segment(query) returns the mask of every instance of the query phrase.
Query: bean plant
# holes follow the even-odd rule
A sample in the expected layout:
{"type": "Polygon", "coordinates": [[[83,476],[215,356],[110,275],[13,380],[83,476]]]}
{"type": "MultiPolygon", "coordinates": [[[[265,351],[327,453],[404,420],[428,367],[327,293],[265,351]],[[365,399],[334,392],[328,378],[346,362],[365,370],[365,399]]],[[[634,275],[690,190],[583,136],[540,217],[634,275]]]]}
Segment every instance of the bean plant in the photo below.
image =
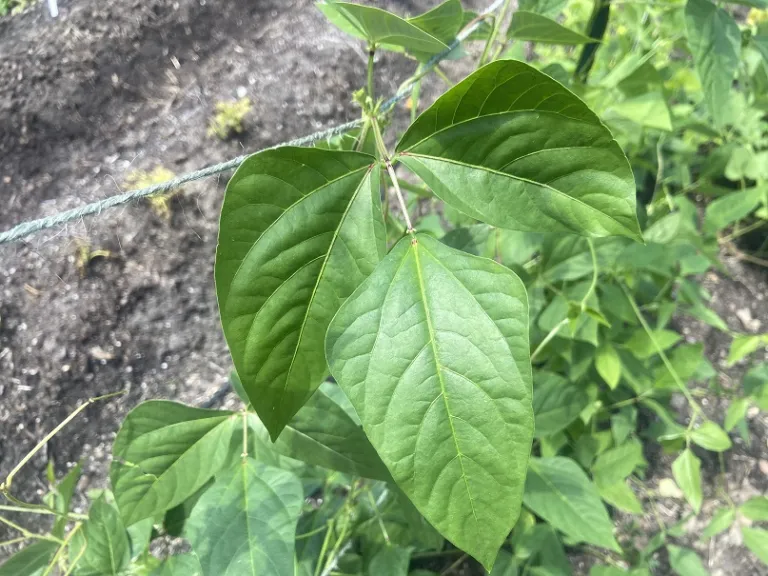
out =
{"type": "Polygon", "coordinates": [[[0,575],[133,574],[227,576],[429,575],[454,573],[561,576],[573,573],[565,549],[592,557],[591,576],[667,574],[695,576],[708,573],[682,526],[701,511],[705,495],[718,503],[699,539],[705,542],[730,528],[739,530],[753,566],[768,562],[768,497],[732,500],[723,466],[734,435],[750,443],[749,416],[768,407],[768,363],[752,365],[740,384],[723,388],[700,343],[683,339],[678,320],[689,317],[733,338],[727,364],[748,363],[750,355],[768,344],[768,334],[738,333],[708,306],[709,296],[698,280],[709,271],[724,271],[719,255],[726,252],[757,266],[766,265],[764,226],[768,217],[768,18],[764,0],[744,0],[752,9],[700,0],[587,4],[584,0],[521,0],[515,11],[508,0],[495,15],[479,16],[451,0],[410,19],[364,5],[326,0],[316,5],[333,25],[364,43],[368,51],[367,83],[354,97],[363,117],[359,128],[308,148],[282,147],[256,153],[243,162],[229,181],[222,206],[214,272],[221,322],[234,367],[230,381],[244,404],[240,411],[208,410],[164,400],[145,401],[128,414],[115,438],[108,489],[97,492],[86,516],[70,511],[80,466],[60,479],[49,473],[50,492],[41,503],[25,503],[12,496],[12,480],[25,458],[0,487],[10,504],[0,511],[46,514],[54,519],[50,534],[35,534],[4,518],[28,545],[0,567],[0,575]],[[417,72],[400,87],[409,97],[411,123],[401,134],[389,129],[393,111],[374,90],[376,56],[386,50],[414,60],[417,72]],[[428,106],[421,100],[421,80],[433,69],[452,86],[428,106]],[[434,59],[448,52],[472,73],[454,85],[434,59]],[[671,455],[671,478],[646,483],[649,456],[671,455]],[[657,511],[660,497],[682,500],[686,515],[671,526],[657,511]],[[702,459],[720,462],[714,492],[702,483],[702,459]],[[162,555],[152,542],[183,538],[179,555],[162,555]],[[701,395],[722,398],[727,411],[706,410],[701,395]],[[638,523],[647,514],[659,527],[649,534],[638,523]]]}

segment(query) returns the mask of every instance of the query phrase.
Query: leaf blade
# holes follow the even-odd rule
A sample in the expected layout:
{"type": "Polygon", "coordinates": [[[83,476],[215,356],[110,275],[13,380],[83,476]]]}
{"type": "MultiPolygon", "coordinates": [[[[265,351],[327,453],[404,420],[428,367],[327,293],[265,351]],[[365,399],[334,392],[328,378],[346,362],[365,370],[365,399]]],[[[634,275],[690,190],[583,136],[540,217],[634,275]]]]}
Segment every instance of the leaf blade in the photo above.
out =
{"type": "Polygon", "coordinates": [[[440,533],[489,567],[519,513],[526,463],[532,437],[532,424],[527,301],[521,281],[510,271],[492,261],[468,255],[442,245],[430,236],[402,239],[335,316],[327,335],[327,356],[334,376],[356,409],[369,438],[402,490],[440,533]],[[494,337],[478,339],[480,332],[494,337]]]}
{"type": "Polygon", "coordinates": [[[570,29],[560,24],[556,21],[543,15],[524,10],[517,10],[513,15],[512,21],[508,30],[508,37],[517,40],[563,45],[578,45],[599,42],[597,40],[570,29]]]}

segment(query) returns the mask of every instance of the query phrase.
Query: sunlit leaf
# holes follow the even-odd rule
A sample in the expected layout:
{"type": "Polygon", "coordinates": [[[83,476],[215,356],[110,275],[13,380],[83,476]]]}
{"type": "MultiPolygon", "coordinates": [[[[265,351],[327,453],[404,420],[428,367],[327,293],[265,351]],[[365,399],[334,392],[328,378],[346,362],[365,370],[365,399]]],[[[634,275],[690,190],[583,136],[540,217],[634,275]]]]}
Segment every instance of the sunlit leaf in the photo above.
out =
{"type": "Polygon", "coordinates": [[[417,27],[445,44],[452,42],[463,25],[464,19],[464,12],[460,0],[446,0],[429,11],[414,17],[408,18],[407,22],[417,27]]]}
{"type": "Polygon", "coordinates": [[[607,129],[582,101],[557,82],[528,65],[515,60],[498,60],[476,71],[443,95],[410,126],[397,145],[398,159],[421,178],[440,198],[467,215],[502,228],[535,231],[567,232],[591,236],[622,235],[640,239],[640,233],[635,212],[635,185],[627,160],[607,129]]]}
{"type": "Polygon", "coordinates": [[[748,356],[757,350],[762,346],[768,344],[768,334],[761,334],[759,335],[741,335],[735,336],[731,344],[727,360],[727,365],[732,366],[744,358],[748,356]]]}
{"type": "Polygon", "coordinates": [[[708,450],[719,452],[727,450],[731,447],[732,443],[726,432],[713,421],[707,420],[691,432],[691,440],[700,446],[708,450]]]}
{"type": "Polygon", "coordinates": [[[601,483],[597,483],[598,492],[605,502],[623,511],[633,514],[643,514],[642,505],[635,494],[625,480],[616,483],[607,485],[601,483]]]}
{"type": "Polygon", "coordinates": [[[403,238],[338,312],[327,333],[327,355],[332,373],[352,403],[369,438],[399,486],[433,526],[449,540],[489,567],[518,516],[533,431],[529,350],[527,297],[522,283],[511,271],[492,261],[459,252],[426,235],[403,238]]]}
{"type": "Polygon", "coordinates": [[[672,545],[668,545],[667,549],[669,553],[669,560],[672,570],[679,576],[709,576],[709,572],[705,569],[701,559],[693,550],[672,545]]]}
{"type": "Polygon", "coordinates": [[[303,500],[303,490],[298,478],[290,472],[261,464],[249,458],[219,476],[214,484],[197,502],[185,527],[185,534],[199,560],[204,576],[294,576],[294,544],[296,527],[303,500]]]}
{"type": "Polygon", "coordinates": [[[728,529],[732,524],[735,519],[735,510],[732,508],[721,508],[716,511],[709,523],[702,532],[702,538],[710,538],[728,529]]]}
{"type": "Polygon", "coordinates": [[[737,398],[732,400],[726,412],[724,423],[725,430],[729,432],[745,417],[751,401],[747,398],[737,398]]]}
{"type": "Polygon", "coordinates": [[[642,450],[642,444],[636,440],[630,440],[624,444],[606,451],[599,455],[596,461],[592,467],[592,473],[596,483],[607,485],[611,485],[622,481],[630,475],[637,468],[646,464],[642,450]]]}
{"type": "Polygon", "coordinates": [[[215,268],[216,289],[223,329],[238,374],[252,404],[273,440],[323,381],[327,373],[323,344],[327,327],[335,311],[377,264],[384,252],[384,228],[380,206],[379,173],[372,157],[361,153],[287,147],[257,153],[243,162],[228,184],[222,209],[215,268]]]}
{"type": "Polygon", "coordinates": [[[125,524],[129,525],[172,508],[194,494],[218,471],[225,461],[232,432],[232,415],[228,412],[193,408],[167,401],[149,401],[139,405],[126,416],[113,445],[113,460],[110,471],[110,480],[115,499],[125,524]]]}
{"type": "Polygon", "coordinates": [[[618,354],[611,344],[606,343],[598,349],[595,359],[595,365],[598,372],[611,389],[615,389],[618,385],[621,375],[621,362],[618,354]]]}
{"type": "Polygon", "coordinates": [[[98,576],[104,575],[117,576],[128,564],[130,560],[130,542],[123,522],[117,510],[102,497],[91,505],[84,529],[87,546],[78,566],[78,574],[98,576]]]}
{"type": "Polygon", "coordinates": [[[741,531],[744,544],[761,562],[768,565],[768,531],[758,528],[753,528],[745,526],[742,526],[741,531]]]}
{"type": "Polygon", "coordinates": [[[741,513],[747,518],[754,521],[763,522],[768,521],[768,497],[764,496],[755,496],[746,501],[739,509],[741,513]]]}

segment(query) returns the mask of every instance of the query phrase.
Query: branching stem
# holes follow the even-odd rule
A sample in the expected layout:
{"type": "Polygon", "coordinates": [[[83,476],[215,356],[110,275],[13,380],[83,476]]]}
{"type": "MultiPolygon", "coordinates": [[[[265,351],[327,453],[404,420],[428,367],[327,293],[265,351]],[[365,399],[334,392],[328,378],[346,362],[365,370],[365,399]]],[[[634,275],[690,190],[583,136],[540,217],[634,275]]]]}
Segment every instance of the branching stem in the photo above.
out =
{"type": "Polygon", "coordinates": [[[383,139],[378,123],[378,121],[375,117],[371,117],[370,120],[379,152],[386,165],[386,167],[394,187],[397,199],[404,217],[408,234],[414,234],[415,230],[410,219],[404,197],[400,188],[398,180],[385,145],[383,139]]]}

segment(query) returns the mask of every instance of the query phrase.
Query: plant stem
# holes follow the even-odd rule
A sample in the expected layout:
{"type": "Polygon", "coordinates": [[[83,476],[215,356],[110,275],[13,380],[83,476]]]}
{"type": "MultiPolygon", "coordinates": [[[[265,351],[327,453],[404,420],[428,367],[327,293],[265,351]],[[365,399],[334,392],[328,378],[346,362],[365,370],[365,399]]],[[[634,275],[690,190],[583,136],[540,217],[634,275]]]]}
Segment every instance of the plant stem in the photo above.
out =
{"type": "Polygon", "coordinates": [[[5,481],[0,486],[0,493],[9,496],[13,478],[34,455],[41,449],[62,429],[79,414],[89,406],[98,401],[107,399],[125,394],[127,391],[121,391],[97,397],[90,398],[75,410],[48,434],[26,455],[7,476],[5,481]]]}
{"type": "Polygon", "coordinates": [[[242,440],[243,444],[243,448],[241,456],[243,462],[246,462],[248,455],[248,439],[247,435],[248,423],[248,414],[246,410],[243,410],[242,414],[243,436],[242,440]]]}
{"type": "Polygon", "coordinates": [[[59,513],[55,511],[45,508],[18,506],[12,506],[0,505],[0,511],[18,512],[27,513],[47,515],[52,515],[64,517],[75,520],[86,520],[89,518],[85,515],[71,513],[67,514],[59,513]]]}
{"type": "Polygon", "coordinates": [[[731,234],[725,237],[721,238],[718,242],[721,244],[727,243],[734,239],[739,237],[761,227],[766,224],[766,220],[760,220],[758,221],[738,230],[731,234]]]}
{"type": "Polygon", "coordinates": [[[666,355],[657,342],[647,322],[639,309],[635,299],[624,284],[620,282],[619,284],[627,299],[631,305],[635,314],[649,338],[654,348],[661,358],[665,366],[680,390],[686,398],[693,411],[692,420],[699,414],[706,419],[701,409],[686,386],[682,381],[666,355]]]}
{"type": "Polygon", "coordinates": [[[583,313],[587,306],[587,302],[594,292],[596,288],[599,272],[596,254],[593,241],[591,238],[587,238],[587,241],[591,256],[593,269],[592,279],[589,287],[581,302],[581,309],[583,313]]]}
{"type": "Polygon", "coordinates": [[[22,536],[20,537],[19,537],[4,541],[0,542],[0,548],[18,543],[27,540],[27,538],[23,536],[22,536]]]}
{"type": "Polygon", "coordinates": [[[327,525],[327,530],[318,558],[318,560],[314,574],[314,576],[319,576],[323,565],[323,561],[329,545],[331,536],[333,531],[334,520],[332,518],[327,525]]]}
{"type": "Polygon", "coordinates": [[[446,576],[450,574],[462,564],[469,556],[465,553],[441,573],[440,576],[446,576]]]}
{"type": "Polygon", "coordinates": [[[490,49],[496,40],[501,27],[511,4],[511,0],[506,0],[495,19],[494,25],[478,64],[478,68],[484,65],[488,56],[490,49]]]}
{"type": "Polygon", "coordinates": [[[78,522],[73,528],[67,535],[54,556],[46,569],[41,576],[48,576],[51,572],[55,566],[61,555],[66,549],[69,543],[76,532],[81,528],[82,524],[78,522]]]}
{"type": "Polygon", "coordinates": [[[367,82],[367,93],[373,103],[374,100],[374,59],[376,48],[376,44],[371,44],[368,48],[367,82]]]}
{"type": "Polygon", "coordinates": [[[459,549],[454,548],[446,550],[431,552],[418,553],[411,556],[411,559],[416,560],[422,560],[426,559],[439,558],[447,556],[458,555],[463,554],[463,551],[459,549]]]}
{"type": "Polygon", "coordinates": [[[54,536],[39,534],[31,532],[23,527],[1,516],[0,517],[0,521],[16,531],[20,532],[25,539],[33,539],[46,540],[58,543],[62,543],[62,541],[54,536]]]}
{"type": "Polygon", "coordinates": [[[556,335],[562,327],[568,323],[568,317],[559,322],[556,326],[552,328],[535,350],[531,355],[531,362],[533,362],[543,349],[556,335]]]}
{"type": "Polygon", "coordinates": [[[369,487],[367,491],[368,498],[372,507],[373,507],[375,514],[383,536],[387,545],[391,545],[390,539],[382,518],[377,504],[369,487]]]}
{"type": "Polygon", "coordinates": [[[436,65],[434,70],[437,75],[447,84],[449,88],[454,86],[455,84],[445,73],[440,67],[439,65],[436,65]]]}
{"type": "Polygon", "coordinates": [[[378,122],[375,117],[371,117],[371,125],[373,129],[376,143],[383,160],[385,161],[386,167],[393,184],[397,198],[407,226],[407,233],[413,235],[415,231],[409,216],[406,203],[399,186],[398,180],[382,137],[378,122]]]}

